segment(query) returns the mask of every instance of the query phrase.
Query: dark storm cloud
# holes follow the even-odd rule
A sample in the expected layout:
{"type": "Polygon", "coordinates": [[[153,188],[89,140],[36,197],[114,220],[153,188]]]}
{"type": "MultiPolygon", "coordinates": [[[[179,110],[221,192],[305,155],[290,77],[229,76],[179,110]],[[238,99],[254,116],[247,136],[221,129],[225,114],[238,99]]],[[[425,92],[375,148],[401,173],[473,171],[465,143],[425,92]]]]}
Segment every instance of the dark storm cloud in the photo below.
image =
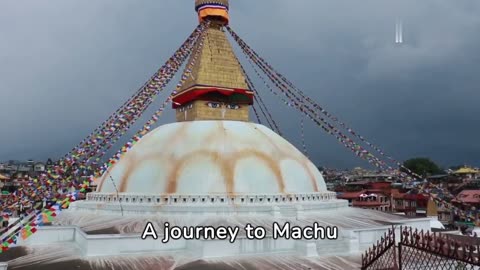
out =
{"type": "MultiPolygon", "coordinates": [[[[277,0],[273,1],[232,0],[232,27],[255,49],[307,93],[366,137],[400,160],[413,156],[429,156],[443,165],[466,163],[479,165],[480,99],[478,71],[480,67],[480,2],[473,0],[450,1],[444,0],[406,1],[327,1],[309,0],[295,1],[277,0]],[[394,26],[396,19],[404,20],[405,45],[394,45],[394,26]]],[[[57,157],[66,152],[100,123],[142,84],[170,55],[193,29],[197,22],[193,10],[193,0],[131,1],[4,1],[0,3],[0,126],[0,160],[57,157]]],[[[366,164],[357,160],[333,139],[308,122],[306,140],[311,158],[319,164],[342,167],[366,164]]],[[[271,109],[287,138],[300,147],[299,114],[285,107],[266,91],[262,91],[264,99],[270,99],[271,109]]],[[[165,116],[163,123],[173,120],[172,112],[165,116]]]]}

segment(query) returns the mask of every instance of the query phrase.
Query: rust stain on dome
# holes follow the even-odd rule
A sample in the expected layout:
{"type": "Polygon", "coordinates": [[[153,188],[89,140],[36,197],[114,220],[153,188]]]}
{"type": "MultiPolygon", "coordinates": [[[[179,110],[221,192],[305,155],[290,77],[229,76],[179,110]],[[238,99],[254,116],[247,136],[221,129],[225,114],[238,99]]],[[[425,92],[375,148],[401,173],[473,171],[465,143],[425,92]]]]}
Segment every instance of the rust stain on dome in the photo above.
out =
{"type": "MultiPolygon", "coordinates": [[[[126,161],[127,166],[125,170],[125,172],[122,176],[121,181],[120,179],[120,184],[119,189],[118,187],[119,192],[126,192],[126,188],[128,185],[128,181],[130,177],[131,173],[132,174],[136,167],[136,163],[131,161],[136,159],[132,152],[129,157],[126,161]]],[[[124,157],[127,158],[127,156],[124,157]]]]}
{"type": "Polygon", "coordinates": [[[183,138],[184,138],[186,133],[188,130],[189,126],[187,125],[181,125],[176,132],[173,132],[163,145],[167,146],[163,149],[161,149],[163,153],[164,152],[173,152],[172,149],[179,143],[180,143],[184,142],[183,138]]]}
{"type": "MultiPolygon", "coordinates": [[[[236,153],[234,157],[232,157],[233,162],[232,162],[236,167],[238,161],[249,157],[255,157],[264,162],[273,173],[276,177],[276,181],[279,189],[281,193],[285,193],[285,185],[282,174],[277,162],[267,155],[266,154],[253,149],[249,149],[251,150],[243,150],[239,152],[236,153]]],[[[235,171],[235,167],[234,166],[233,171],[235,171]]]]}
{"type": "Polygon", "coordinates": [[[305,169],[308,174],[309,175],[315,192],[319,192],[318,184],[317,183],[316,179],[314,175],[308,166],[307,163],[303,162],[299,162],[305,169]]]}
{"type": "Polygon", "coordinates": [[[112,173],[117,179],[113,179],[121,192],[129,192],[159,194],[195,194],[199,192],[198,187],[208,193],[216,193],[231,194],[248,193],[257,194],[257,189],[265,192],[287,194],[292,193],[291,187],[300,192],[318,192],[325,188],[321,174],[313,171],[315,167],[302,153],[274,132],[269,133],[266,127],[251,123],[224,121],[198,121],[169,124],[156,129],[146,136],[122,157],[122,161],[114,165],[107,173],[102,176],[97,191],[102,192],[114,192],[114,187],[108,180],[108,175],[112,173]],[[251,183],[256,183],[255,179],[244,178],[239,170],[239,162],[252,157],[253,162],[249,161],[241,170],[258,170],[262,175],[271,174],[270,178],[260,179],[259,186],[251,183]],[[194,162],[200,158],[204,162],[200,166],[194,162]],[[235,181],[248,181],[245,186],[235,181]],[[208,177],[210,172],[215,172],[215,176],[208,177]],[[208,186],[202,185],[203,181],[208,181],[208,186]],[[195,167],[193,172],[190,167],[193,163],[195,167]],[[282,161],[291,161],[295,163],[282,163],[282,161]],[[242,186],[245,190],[236,188],[242,186]]]}
{"type": "MultiPolygon", "coordinates": [[[[219,160],[220,154],[216,152],[204,150],[192,152],[187,155],[188,156],[183,157],[175,162],[175,166],[169,174],[168,179],[166,190],[168,194],[172,194],[176,192],[178,184],[179,177],[182,172],[182,170],[187,162],[195,158],[208,156],[214,161],[219,160]]],[[[216,164],[222,168],[223,164],[216,164]]]]}

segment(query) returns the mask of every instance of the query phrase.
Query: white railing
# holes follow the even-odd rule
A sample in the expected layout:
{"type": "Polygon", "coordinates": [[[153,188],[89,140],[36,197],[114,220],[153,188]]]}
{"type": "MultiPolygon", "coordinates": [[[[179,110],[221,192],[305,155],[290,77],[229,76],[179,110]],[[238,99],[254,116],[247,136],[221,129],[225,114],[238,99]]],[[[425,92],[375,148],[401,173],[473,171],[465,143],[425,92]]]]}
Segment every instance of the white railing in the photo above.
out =
{"type": "Polygon", "coordinates": [[[87,193],[87,201],[109,203],[119,203],[128,205],[135,204],[171,205],[193,204],[204,205],[212,204],[219,205],[225,204],[223,205],[233,204],[237,205],[260,204],[280,204],[318,202],[336,200],[336,192],[322,192],[318,193],[281,194],[261,194],[249,195],[243,194],[221,195],[145,195],[124,193],[120,194],[110,193],[87,193]]]}

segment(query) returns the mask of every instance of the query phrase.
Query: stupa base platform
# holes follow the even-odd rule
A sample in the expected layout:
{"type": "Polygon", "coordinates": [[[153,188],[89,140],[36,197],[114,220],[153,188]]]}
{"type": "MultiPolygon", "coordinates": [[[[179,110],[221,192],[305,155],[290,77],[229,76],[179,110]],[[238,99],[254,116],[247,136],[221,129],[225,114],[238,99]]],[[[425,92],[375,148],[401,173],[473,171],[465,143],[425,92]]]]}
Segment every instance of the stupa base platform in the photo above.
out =
{"type": "MultiPolygon", "coordinates": [[[[160,265],[159,269],[211,269],[219,265],[223,269],[266,269],[265,264],[275,269],[359,269],[360,253],[370,247],[393,225],[397,225],[397,230],[402,225],[429,231],[431,218],[410,219],[377,211],[347,207],[343,200],[331,200],[339,204],[334,208],[323,209],[312,207],[311,211],[303,211],[304,205],[300,214],[283,216],[266,212],[262,215],[191,215],[187,213],[183,215],[163,213],[151,214],[131,212],[110,211],[105,209],[98,213],[87,209],[93,206],[85,201],[68,210],[61,213],[53,226],[40,227],[37,233],[26,240],[17,241],[18,246],[32,252],[22,256],[22,262],[42,262],[42,264],[61,263],[70,260],[72,264],[82,265],[82,269],[118,269],[148,269],[152,265],[160,265]],[[190,240],[180,239],[162,243],[165,222],[172,226],[208,226],[241,227],[234,243],[224,240],[190,240]],[[323,227],[338,227],[338,240],[320,239],[315,240],[273,239],[272,225],[275,221],[280,225],[288,222],[292,226],[306,227],[316,223],[323,227]],[[247,239],[244,228],[247,223],[255,227],[261,226],[267,231],[266,236],[261,240],[253,240],[247,239]],[[142,241],[141,236],[148,222],[152,223],[158,233],[158,239],[148,238],[142,241]],[[44,249],[53,250],[58,246],[63,248],[58,251],[42,255],[44,249]],[[71,251],[71,255],[63,254],[71,251]],[[286,264],[286,258],[290,258],[286,264]]],[[[7,260],[10,265],[20,264],[19,259],[7,260]]],[[[41,268],[29,268],[15,267],[15,269],[43,269],[41,268]]]]}
{"type": "MultiPolygon", "coordinates": [[[[244,269],[248,270],[261,269],[276,269],[280,270],[303,269],[317,269],[321,270],[332,269],[359,269],[361,263],[360,255],[356,256],[321,256],[313,258],[307,258],[291,255],[262,256],[213,259],[202,259],[185,256],[189,254],[174,253],[167,255],[150,254],[134,255],[127,255],[107,257],[92,257],[86,258],[77,254],[81,251],[73,246],[66,247],[62,244],[53,244],[51,245],[41,245],[33,247],[17,247],[10,250],[18,256],[11,259],[8,264],[9,269],[24,270],[61,270],[70,269],[93,270],[108,270],[112,269],[121,270],[143,270],[147,269],[164,270],[207,270],[216,269],[229,270],[244,269]]],[[[5,260],[4,254],[0,254],[0,260],[5,260]]]]}

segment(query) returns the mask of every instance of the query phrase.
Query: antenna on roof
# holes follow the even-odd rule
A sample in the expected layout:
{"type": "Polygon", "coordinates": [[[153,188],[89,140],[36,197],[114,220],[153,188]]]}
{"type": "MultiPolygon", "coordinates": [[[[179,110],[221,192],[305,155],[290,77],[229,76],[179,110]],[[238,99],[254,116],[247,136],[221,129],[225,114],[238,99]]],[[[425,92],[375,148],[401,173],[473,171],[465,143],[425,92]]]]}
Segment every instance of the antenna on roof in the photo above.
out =
{"type": "Polygon", "coordinates": [[[401,20],[397,19],[395,27],[395,43],[398,44],[402,44],[403,42],[403,22],[401,20]]]}

